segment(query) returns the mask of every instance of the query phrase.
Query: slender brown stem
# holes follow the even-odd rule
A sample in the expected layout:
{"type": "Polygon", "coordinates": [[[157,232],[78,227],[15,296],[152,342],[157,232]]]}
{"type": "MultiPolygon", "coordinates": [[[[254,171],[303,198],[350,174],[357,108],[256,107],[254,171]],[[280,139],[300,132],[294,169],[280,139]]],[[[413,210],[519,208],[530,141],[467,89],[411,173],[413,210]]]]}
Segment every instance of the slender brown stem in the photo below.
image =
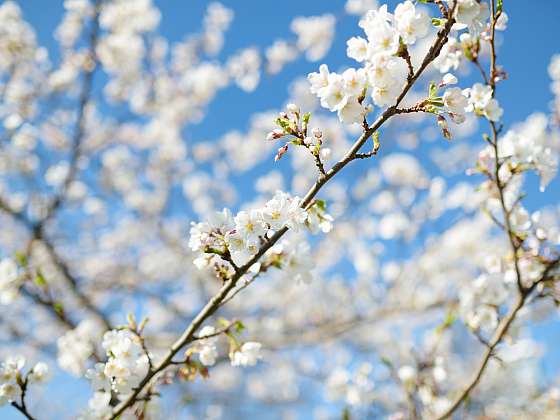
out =
{"type": "Polygon", "coordinates": [[[29,420],[35,420],[35,419],[27,410],[24,406],[15,402],[12,402],[11,405],[15,408],[25,417],[29,420]]]}
{"type": "MultiPolygon", "coordinates": [[[[527,297],[542,280],[547,277],[551,267],[556,266],[556,261],[547,267],[540,280],[527,287],[523,283],[523,279],[519,264],[519,251],[522,245],[513,229],[511,221],[511,209],[507,208],[504,191],[506,186],[500,179],[500,171],[499,132],[495,122],[489,121],[492,134],[491,145],[494,154],[495,166],[493,178],[497,188],[504,222],[497,224],[506,231],[510,244],[515,271],[517,287],[517,297],[507,316],[501,320],[491,339],[486,345],[486,349],[482,356],[475,373],[450,406],[437,420],[442,420],[451,416],[462,404],[479,382],[496,347],[503,340],[521,308],[525,305],[527,297]]],[[[492,97],[495,97],[496,85],[496,63],[495,30],[496,22],[499,15],[496,14],[495,1],[491,0],[490,35],[490,77],[488,77],[478,62],[475,61],[481,72],[483,79],[488,83],[492,90],[492,97]]]]}
{"type": "Polygon", "coordinates": [[[525,295],[519,295],[514,305],[510,310],[506,317],[502,319],[489,342],[483,355],[473,376],[466,386],[462,390],[445,412],[436,419],[441,420],[445,419],[451,416],[460,406],[465,399],[469,396],[471,392],[478,384],[496,347],[502,340],[508,332],[509,328],[515,319],[520,309],[524,306],[525,300],[525,295]]]}
{"type": "Polygon", "coordinates": [[[27,408],[25,400],[27,389],[29,383],[28,381],[28,377],[24,378],[20,383],[18,378],[18,383],[21,388],[20,404],[14,401],[10,404],[17,409],[20,413],[30,420],[34,420],[34,418],[29,412],[27,408]]]}

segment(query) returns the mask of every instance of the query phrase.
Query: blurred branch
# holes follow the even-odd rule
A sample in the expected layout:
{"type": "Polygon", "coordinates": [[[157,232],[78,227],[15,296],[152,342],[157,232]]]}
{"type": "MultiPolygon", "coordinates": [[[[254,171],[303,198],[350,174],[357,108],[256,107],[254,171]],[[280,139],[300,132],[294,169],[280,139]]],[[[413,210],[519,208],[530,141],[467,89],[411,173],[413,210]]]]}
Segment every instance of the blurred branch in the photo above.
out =
{"type": "MultiPolygon", "coordinates": [[[[45,226],[62,204],[68,187],[75,177],[81,152],[81,146],[85,129],[85,110],[91,94],[93,82],[93,75],[96,65],[95,50],[99,32],[99,15],[101,0],[95,0],[95,13],[92,19],[88,47],[91,62],[86,64],[78,105],[77,118],[74,133],[69,172],[60,191],[50,204],[44,217],[38,222],[34,224],[21,212],[14,209],[4,200],[0,197],[0,210],[10,215],[29,229],[33,240],[41,241],[47,249],[53,262],[63,274],[69,286],[68,290],[76,297],[80,304],[99,319],[107,329],[112,328],[107,317],[97,308],[93,304],[89,298],[79,290],[77,278],[72,274],[68,265],[57,252],[54,245],[45,233],[45,226]]],[[[63,324],[70,328],[76,326],[54,306],[53,302],[43,299],[31,292],[25,293],[39,304],[50,309],[63,324]]]]}
{"type": "Polygon", "coordinates": [[[39,223],[41,227],[47,223],[52,218],[63,203],[65,197],[69,186],[74,180],[77,174],[79,160],[81,156],[83,139],[85,134],[86,112],[86,108],[92,94],[93,78],[98,62],[95,50],[97,45],[100,28],[99,27],[99,20],[100,8],[102,0],[96,0],[94,6],[94,15],[91,21],[91,29],[88,42],[88,53],[89,57],[84,66],[84,74],[80,93],[78,101],[76,121],[73,132],[72,147],[69,162],[69,170],[60,190],[48,207],[45,215],[39,223]]]}

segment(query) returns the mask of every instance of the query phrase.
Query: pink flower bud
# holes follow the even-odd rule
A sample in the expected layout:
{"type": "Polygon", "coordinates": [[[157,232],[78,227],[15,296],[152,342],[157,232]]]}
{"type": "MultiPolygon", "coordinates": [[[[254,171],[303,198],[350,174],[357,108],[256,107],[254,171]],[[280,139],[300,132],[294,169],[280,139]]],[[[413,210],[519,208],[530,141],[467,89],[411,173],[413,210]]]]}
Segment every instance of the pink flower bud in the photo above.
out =
{"type": "Polygon", "coordinates": [[[281,158],[283,154],[285,154],[288,150],[288,144],[285,144],[284,146],[278,149],[278,151],[277,155],[276,155],[274,160],[277,161],[281,158]]]}
{"type": "Polygon", "coordinates": [[[320,129],[316,127],[312,129],[312,132],[313,136],[317,137],[318,138],[322,137],[322,133],[320,129]]]}
{"type": "Polygon", "coordinates": [[[266,137],[266,140],[270,141],[279,139],[285,135],[284,131],[280,129],[274,129],[274,130],[268,133],[266,137]]]}
{"type": "Polygon", "coordinates": [[[451,140],[451,133],[448,128],[447,120],[441,115],[440,114],[437,118],[437,122],[442,131],[443,135],[446,139],[451,140]]]}

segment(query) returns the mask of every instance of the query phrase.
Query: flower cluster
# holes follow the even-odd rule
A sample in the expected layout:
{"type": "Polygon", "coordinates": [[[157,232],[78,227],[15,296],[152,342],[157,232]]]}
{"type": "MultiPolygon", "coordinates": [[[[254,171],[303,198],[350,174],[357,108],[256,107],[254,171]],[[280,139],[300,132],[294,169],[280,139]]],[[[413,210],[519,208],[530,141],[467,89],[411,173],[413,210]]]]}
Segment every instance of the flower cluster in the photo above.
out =
{"type": "Polygon", "coordinates": [[[227,63],[228,72],[230,76],[241,89],[247,92],[251,92],[255,90],[260,80],[260,71],[261,59],[258,50],[255,48],[246,48],[230,58],[227,63]]]}
{"type": "Polygon", "coordinates": [[[555,97],[555,99],[552,105],[553,116],[557,124],[560,124],[560,54],[555,54],[552,58],[550,63],[548,67],[548,72],[552,80],[551,89],[555,97]]]}
{"type": "MultiPolygon", "coordinates": [[[[451,115],[453,119],[456,123],[460,123],[464,122],[465,118],[465,114],[468,107],[468,102],[467,98],[464,93],[460,88],[448,88],[445,92],[443,96],[444,109],[451,115]]],[[[447,81],[448,85],[454,82],[447,81]]]]}
{"type": "Polygon", "coordinates": [[[504,279],[503,273],[498,269],[490,269],[489,272],[480,275],[473,283],[470,287],[463,289],[460,297],[460,304],[461,312],[467,324],[473,330],[492,331],[497,327],[500,306],[505,302],[509,295],[504,279]]]}
{"type": "Polygon", "coordinates": [[[345,4],[345,12],[350,15],[355,15],[360,16],[364,14],[369,10],[374,9],[378,7],[377,0],[347,0],[345,4]]]}
{"type": "Polygon", "coordinates": [[[328,52],[334,37],[334,27],[336,20],[334,16],[330,14],[326,14],[321,16],[303,17],[297,17],[292,21],[291,26],[292,31],[298,36],[296,42],[298,49],[306,54],[306,58],[311,61],[316,61],[322,58],[328,52]]]}
{"type": "Polygon", "coordinates": [[[202,37],[203,41],[203,47],[206,52],[211,55],[215,55],[222,49],[224,42],[224,34],[229,28],[234,17],[234,12],[218,2],[212,2],[208,4],[206,14],[203,20],[204,32],[202,37]]]}
{"type": "Polygon", "coordinates": [[[347,55],[363,65],[361,69],[349,68],[341,74],[330,72],[326,65],[321,65],[318,73],[311,73],[308,77],[312,92],[320,98],[322,106],[333,112],[337,112],[340,120],[345,123],[362,123],[365,114],[372,109],[363,102],[369,89],[374,104],[381,107],[393,103],[401,91],[406,81],[407,65],[400,57],[408,56],[407,47],[414,44],[419,39],[427,35],[430,27],[430,18],[423,10],[417,9],[413,3],[407,0],[396,7],[394,14],[388,13],[386,4],[376,10],[371,10],[360,20],[359,25],[365,32],[367,39],[360,37],[351,37],[347,43],[347,55]]]}
{"type": "Polygon", "coordinates": [[[279,190],[262,208],[238,212],[234,217],[228,209],[216,213],[207,222],[193,223],[190,232],[189,246],[194,251],[201,251],[205,253],[194,262],[200,268],[207,266],[212,262],[213,256],[218,255],[224,258],[230,257],[233,263],[240,266],[248,262],[257,252],[261,244],[265,242],[274,232],[286,227],[298,232],[302,227],[307,227],[312,231],[317,231],[321,225],[323,230],[325,222],[331,218],[320,209],[315,209],[313,217],[309,217],[310,213],[301,207],[301,199],[279,190]]]}
{"type": "Polygon", "coordinates": [[[289,103],[286,107],[286,112],[280,112],[275,122],[278,127],[267,134],[266,141],[272,141],[288,137],[288,141],[283,146],[279,148],[274,160],[277,161],[289,150],[289,144],[306,148],[314,159],[319,170],[323,173],[325,171],[322,160],[330,158],[331,150],[329,147],[323,147],[323,132],[317,127],[310,129],[309,124],[311,117],[311,113],[306,113],[302,115],[299,107],[293,103],[289,103]]]}
{"type": "Polygon", "coordinates": [[[106,363],[97,363],[93,369],[89,369],[86,373],[86,377],[90,380],[93,388],[97,391],[103,391],[110,395],[111,390],[121,395],[129,393],[145,376],[149,368],[149,357],[142,344],[141,339],[138,335],[127,329],[121,329],[119,330],[112,330],[105,333],[102,345],[106,352],[108,359],[106,363]]]}
{"type": "Polygon", "coordinates": [[[13,259],[5,258],[0,261],[0,304],[8,304],[14,301],[18,295],[19,287],[21,282],[17,265],[13,259]]]}
{"type": "Polygon", "coordinates": [[[199,335],[201,337],[208,337],[206,338],[200,338],[198,345],[198,356],[201,363],[205,366],[213,366],[215,363],[218,356],[218,352],[216,347],[216,343],[218,338],[217,336],[215,327],[211,326],[205,326],[200,330],[199,335]]]}
{"type": "Polygon", "coordinates": [[[160,12],[155,8],[150,0],[119,0],[103,4],[99,18],[101,27],[109,32],[101,39],[96,52],[105,69],[109,72],[123,78],[127,78],[139,71],[145,48],[142,35],[156,28],[160,20],[160,12]]]}
{"type": "Polygon", "coordinates": [[[236,350],[230,354],[231,364],[233,366],[252,366],[256,365],[257,361],[262,358],[261,351],[262,346],[261,343],[255,342],[245,342],[236,350]]]}
{"type": "Polygon", "coordinates": [[[367,362],[358,367],[357,371],[352,374],[345,369],[337,368],[328,376],[326,383],[326,389],[327,397],[331,400],[343,400],[348,404],[352,406],[361,406],[369,404],[375,396],[373,395],[374,383],[370,377],[372,372],[372,365],[367,362]]]}
{"type": "Polygon", "coordinates": [[[85,372],[88,360],[96,352],[98,344],[103,335],[103,327],[97,321],[90,319],[85,319],[78,324],[74,329],[68,331],[57,340],[57,346],[58,350],[57,361],[60,367],[73,375],[80,376],[85,372]]]}
{"type": "Polygon", "coordinates": [[[444,364],[446,360],[441,356],[437,356],[429,363],[425,363],[405,364],[399,367],[396,373],[401,386],[407,392],[416,392],[425,409],[422,417],[427,417],[431,418],[438,413],[440,413],[449,405],[449,401],[446,397],[440,396],[438,390],[447,379],[447,370],[444,364]]]}
{"type": "Polygon", "coordinates": [[[468,110],[473,111],[477,114],[485,117],[491,121],[497,121],[503,116],[503,110],[499,105],[498,101],[493,96],[491,87],[480,83],[476,83],[471,88],[465,89],[465,93],[468,97],[469,105],[468,110]]]}
{"type": "MultiPolygon", "coordinates": [[[[556,175],[558,170],[558,154],[554,144],[558,144],[558,134],[548,128],[548,120],[543,114],[533,114],[523,124],[519,124],[508,131],[499,139],[499,158],[503,160],[499,173],[501,182],[506,183],[510,181],[515,174],[521,173],[529,169],[535,170],[541,176],[541,192],[556,175]]],[[[496,164],[493,151],[491,146],[488,146],[479,153],[478,168],[486,173],[492,173],[496,164]]]]}
{"type": "MultiPolygon", "coordinates": [[[[489,26],[488,22],[489,14],[489,10],[488,3],[475,0],[458,0],[454,15],[456,22],[452,28],[453,32],[458,32],[468,28],[468,32],[463,32],[459,35],[451,35],[434,62],[435,65],[443,74],[451,69],[456,70],[464,59],[475,62],[477,61],[481,52],[481,42],[488,39],[489,26]]],[[[499,31],[503,31],[507,28],[508,16],[502,10],[494,28],[499,31]]]]}
{"type": "MultiPolygon", "coordinates": [[[[229,357],[232,366],[254,366],[262,357],[261,352],[262,344],[257,342],[247,342],[240,344],[233,330],[239,332],[245,327],[239,322],[235,322],[223,331],[218,331],[214,326],[205,326],[200,330],[198,343],[188,352],[193,352],[198,354],[198,358],[201,364],[206,367],[214,365],[219,355],[217,347],[217,342],[220,335],[223,334],[228,338],[230,346],[229,357]]],[[[186,363],[192,365],[191,360],[186,363]]],[[[228,321],[220,320],[224,323],[228,321]]]]}
{"type": "Polygon", "coordinates": [[[25,61],[32,61],[36,45],[35,35],[31,26],[23,20],[21,10],[15,1],[5,1],[0,7],[0,70],[5,71],[25,61]]]}
{"type": "Polygon", "coordinates": [[[298,55],[298,51],[293,45],[283,40],[277,40],[265,50],[265,54],[267,61],[266,69],[271,74],[278,74],[286,64],[296,59],[298,55]]]}
{"type": "MultiPolygon", "coordinates": [[[[303,283],[308,284],[312,281],[313,277],[314,262],[310,252],[310,247],[306,242],[298,241],[299,242],[285,240],[278,243],[267,252],[266,256],[272,259],[281,261],[283,275],[294,280],[297,283],[303,283]]],[[[324,226],[329,222],[318,222],[324,226]]]]}
{"type": "Polygon", "coordinates": [[[25,359],[19,356],[7,358],[0,366],[0,407],[8,403],[16,402],[23,397],[23,392],[30,383],[41,383],[46,381],[49,377],[49,370],[48,365],[42,362],[37,363],[26,375],[22,371],[25,364],[25,359]]]}
{"type": "Polygon", "coordinates": [[[82,413],[78,420],[99,420],[104,419],[110,416],[112,409],[110,404],[111,398],[110,392],[97,391],[93,395],[88,402],[88,406],[86,411],[82,413]]]}
{"type": "MultiPolygon", "coordinates": [[[[476,36],[486,29],[487,22],[490,15],[488,3],[482,2],[475,0],[457,0],[454,17],[456,21],[454,29],[460,30],[463,29],[468,28],[469,33],[476,36]]],[[[452,5],[456,0],[445,0],[452,5]]]]}
{"type": "Polygon", "coordinates": [[[75,45],[84,26],[87,21],[87,18],[92,16],[95,10],[89,1],[64,1],[64,7],[66,12],[61,22],[55,30],[55,36],[62,46],[69,49],[75,45]]]}

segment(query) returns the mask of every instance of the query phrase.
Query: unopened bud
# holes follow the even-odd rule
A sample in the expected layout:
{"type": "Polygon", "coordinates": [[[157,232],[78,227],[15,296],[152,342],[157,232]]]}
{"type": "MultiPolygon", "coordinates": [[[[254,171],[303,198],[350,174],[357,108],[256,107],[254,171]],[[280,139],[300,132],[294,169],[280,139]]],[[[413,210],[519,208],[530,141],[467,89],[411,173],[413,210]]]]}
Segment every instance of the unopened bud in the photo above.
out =
{"type": "Polygon", "coordinates": [[[281,119],[287,119],[288,117],[287,113],[282,111],[283,112],[279,112],[278,117],[281,119]]]}
{"type": "Polygon", "coordinates": [[[278,151],[277,155],[276,155],[274,160],[277,161],[288,151],[288,144],[287,144],[282,147],[278,149],[278,151]]]}
{"type": "Polygon", "coordinates": [[[449,115],[452,119],[454,123],[458,124],[462,124],[466,119],[465,115],[463,114],[451,113],[450,111],[449,115]]]}
{"type": "Polygon", "coordinates": [[[496,83],[502,80],[507,80],[509,76],[508,77],[508,73],[501,67],[497,67],[499,68],[493,73],[493,78],[496,83]]]}
{"type": "Polygon", "coordinates": [[[285,134],[283,130],[279,129],[274,129],[274,130],[268,133],[266,137],[266,140],[270,141],[278,139],[284,136],[285,134]]]}
{"type": "Polygon", "coordinates": [[[322,158],[325,159],[325,160],[330,158],[331,154],[331,149],[327,147],[323,148],[322,148],[320,152],[322,158]]]}
{"type": "Polygon", "coordinates": [[[313,144],[313,138],[308,136],[306,137],[305,137],[303,141],[305,145],[309,146],[313,144]]]}
{"type": "Polygon", "coordinates": [[[286,107],[288,113],[298,114],[300,111],[299,107],[295,104],[293,103],[289,103],[286,107]]]}
{"type": "Polygon", "coordinates": [[[440,88],[445,86],[457,84],[458,83],[458,79],[453,74],[449,73],[448,73],[444,75],[438,86],[440,88]]]}
{"type": "Polygon", "coordinates": [[[313,136],[318,138],[322,137],[322,133],[320,129],[316,127],[312,129],[312,132],[313,136]]]}
{"type": "Polygon", "coordinates": [[[441,115],[438,115],[437,120],[437,122],[439,126],[442,131],[443,135],[446,139],[451,140],[451,133],[448,128],[447,120],[441,115]]]}
{"type": "Polygon", "coordinates": [[[134,314],[130,313],[127,314],[127,319],[129,326],[130,329],[135,330],[137,326],[134,314]]]}

